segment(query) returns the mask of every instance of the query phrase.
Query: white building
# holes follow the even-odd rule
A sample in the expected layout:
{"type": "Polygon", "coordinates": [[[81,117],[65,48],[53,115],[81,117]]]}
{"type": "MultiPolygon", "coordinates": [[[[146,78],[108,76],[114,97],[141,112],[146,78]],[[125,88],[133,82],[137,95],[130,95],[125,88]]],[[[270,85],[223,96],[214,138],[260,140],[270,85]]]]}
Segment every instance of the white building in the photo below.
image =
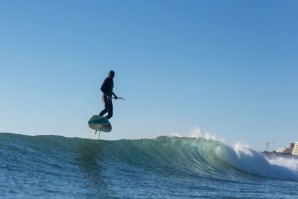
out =
{"type": "Polygon", "coordinates": [[[286,154],[298,155],[298,142],[294,142],[296,143],[290,143],[288,147],[286,147],[278,148],[276,151],[277,153],[286,154]]]}

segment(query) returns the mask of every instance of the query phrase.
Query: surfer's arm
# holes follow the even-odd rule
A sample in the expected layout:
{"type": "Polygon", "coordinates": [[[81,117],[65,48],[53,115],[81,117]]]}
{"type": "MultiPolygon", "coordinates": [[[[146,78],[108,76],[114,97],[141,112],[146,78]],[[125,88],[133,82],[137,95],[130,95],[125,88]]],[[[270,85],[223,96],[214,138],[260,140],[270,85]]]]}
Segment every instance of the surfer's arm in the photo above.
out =
{"type": "Polygon", "coordinates": [[[101,89],[101,91],[105,94],[107,94],[107,81],[106,78],[102,84],[101,89]]]}
{"type": "Polygon", "coordinates": [[[118,98],[114,92],[113,91],[114,98],[117,99],[118,99],[118,98]]]}

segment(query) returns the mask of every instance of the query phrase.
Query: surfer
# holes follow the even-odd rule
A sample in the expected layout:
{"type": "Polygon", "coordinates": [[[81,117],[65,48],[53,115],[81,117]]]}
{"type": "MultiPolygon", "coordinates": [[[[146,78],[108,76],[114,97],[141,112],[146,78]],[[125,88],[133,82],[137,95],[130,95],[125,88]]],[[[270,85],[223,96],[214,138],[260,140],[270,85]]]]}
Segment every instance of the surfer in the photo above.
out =
{"type": "Polygon", "coordinates": [[[108,113],[109,114],[105,117],[108,119],[110,119],[113,115],[113,110],[112,97],[113,95],[115,99],[119,99],[113,91],[114,84],[113,81],[115,74],[116,73],[112,70],[110,71],[109,72],[108,77],[105,79],[101,87],[101,90],[103,93],[102,99],[104,103],[104,110],[101,111],[99,115],[102,116],[106,113],[108,113]]]}

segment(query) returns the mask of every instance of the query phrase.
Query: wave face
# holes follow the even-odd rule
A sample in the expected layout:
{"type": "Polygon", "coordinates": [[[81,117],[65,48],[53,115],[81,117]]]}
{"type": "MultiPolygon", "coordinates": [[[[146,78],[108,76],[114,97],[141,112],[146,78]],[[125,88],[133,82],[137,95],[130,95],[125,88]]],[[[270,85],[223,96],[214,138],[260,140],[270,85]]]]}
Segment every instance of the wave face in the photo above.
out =
{"type": "Polygon", "coordinates": [[[60,136],[31,136],[4,133],[0,135],[0,182],[0,198],[27,198],[38,197],[61,198],[96,198],[100,197],[109,198],[181,198],[199,197],[208,198],[221,197],[244,198],[278,198],[297,197],[298,173],[298,159],[294,157],[284,157],[272,155],[268,156],[243,146],[230,147],[222,142],[200,138],[159,137],[154,139],[124,140],[111,141],[74,138],[67,138],[60,136]]]}

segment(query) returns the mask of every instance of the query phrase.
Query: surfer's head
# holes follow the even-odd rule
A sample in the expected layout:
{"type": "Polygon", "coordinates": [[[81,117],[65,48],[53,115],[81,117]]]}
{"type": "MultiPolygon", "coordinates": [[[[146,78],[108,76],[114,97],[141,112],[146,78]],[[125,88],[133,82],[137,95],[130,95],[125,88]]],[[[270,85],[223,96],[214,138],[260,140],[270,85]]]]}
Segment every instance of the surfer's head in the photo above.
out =
{"type": "Polygon", "coordinates": [[[112,79],[114,78],[115,74],[116,73],[112,70],[111,70],[108,75],[109,78],[112,79]]]}

